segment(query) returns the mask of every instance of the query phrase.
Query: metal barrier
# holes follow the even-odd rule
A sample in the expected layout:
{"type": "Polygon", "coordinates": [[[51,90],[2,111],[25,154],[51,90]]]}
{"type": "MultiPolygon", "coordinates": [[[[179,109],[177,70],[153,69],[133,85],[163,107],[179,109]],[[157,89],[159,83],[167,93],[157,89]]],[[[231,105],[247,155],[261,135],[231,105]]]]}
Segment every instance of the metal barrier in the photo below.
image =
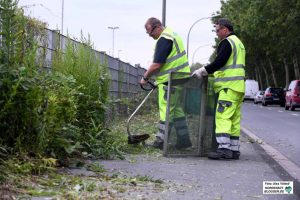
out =
{"type": "Polygon", "coordinates": [[[179,73],[174,72],[169,74],[167,97],[166,126],[164,142],[163,155],[166,156],[206,156],[209,151],[213,150],[214,146],[214,120],[215,100],[212,85],[213,78],[206,78],[199,80],[193,77],[190,77],[189,73],[179,73]],[[187,132],[193,146],[186,148],[179,148],[180,141],[182,137],[185,137],[187,132]],[[176,126],[176,115],[180,115],[181,119],[186,119],[180,122],[182,123],[186,123],[187,127],[187,131],[184,131],[176,126]],[[188,78],[178,78],[184,76],[188,78]]]}
{"type": "MultiPolygon", "coordinates": [[[[119,59],[108,55],[104,52],[93,49],[95,56],[99,60],[102,65],[107,65],[109,72],[110,72],[111,82],[109,90],[110,97],[113,98],[119,99],[131,97],[141,92],[138,82],[142,77],[146,69],[142,68],[139,64],[134,65],[134,66],[119,59]]],[[[57,30],[46,29],[46,33],[43,37],[38,40],[39,47],[38,54],[44,59],[43,62],[44,67],[51,69],[52,63],[54,58],[55,52],[59,49],[64,53],[67,47],[67,45],[70,41],[75,46],[82,42],[77,41],[59,33],[57,30]]]]}

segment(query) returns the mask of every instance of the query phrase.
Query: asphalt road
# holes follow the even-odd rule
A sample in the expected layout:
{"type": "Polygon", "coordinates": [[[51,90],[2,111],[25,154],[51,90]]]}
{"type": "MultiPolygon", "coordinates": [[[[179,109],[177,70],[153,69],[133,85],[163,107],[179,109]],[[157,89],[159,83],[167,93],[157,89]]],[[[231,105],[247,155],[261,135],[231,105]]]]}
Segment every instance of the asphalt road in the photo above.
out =
{"type": "Polygon", "coordinates": [[[250,101],[245,101],[242,107],[242,119],[241,123],[243,127],[247,128],[264,141],[270,145],[285,156],[290,160],[300,167],[300,109],[296,109],[296,111],[287,111],[282,107],[278,105],[272,105],[265,107],[260,104],[256,105],[250,101]]]}

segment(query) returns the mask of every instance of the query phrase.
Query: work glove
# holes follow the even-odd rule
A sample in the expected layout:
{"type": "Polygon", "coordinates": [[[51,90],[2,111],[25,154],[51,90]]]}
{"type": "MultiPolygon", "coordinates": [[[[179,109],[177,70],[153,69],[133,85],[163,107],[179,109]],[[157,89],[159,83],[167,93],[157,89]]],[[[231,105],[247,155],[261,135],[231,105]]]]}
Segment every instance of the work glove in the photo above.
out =
{"type": "Polygon", "coordinates": [[[205,67],[201,67],[200,69],[195,70],[192,74],[192,76],[194,76],[199,79],[202,79],[203,77],[208,75],[207,71],[206,71],[205,67]]]}

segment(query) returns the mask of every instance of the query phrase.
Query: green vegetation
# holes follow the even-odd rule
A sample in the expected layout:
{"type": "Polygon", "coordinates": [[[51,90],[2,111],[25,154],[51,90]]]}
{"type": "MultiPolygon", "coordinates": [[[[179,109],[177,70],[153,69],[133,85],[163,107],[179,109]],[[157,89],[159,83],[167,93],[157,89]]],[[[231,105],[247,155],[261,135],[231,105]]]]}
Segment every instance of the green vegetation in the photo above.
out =
{"type": "Polygon", "coordinates": [[[113,105],[108,96],[110,79],[106,61],[102,63],[92,50],[93,46],[90,38],[81,37],[80,43],[75,43],[69,39],[63,53],[58,42],[50,71],[45,65],[45,56],[46,48],[40,47],[46,41],[45,24],[38,21],[24,16],[23,11],[17,7],[17,0],[0,0],[0,92],[0,184],[9,181],[18,182],[19,176],[42,175],[55,171],[57,166],[69,166],[78,167],[84,165],[84,160],[100,158],[109,159],[117,158],[124,159],[124,152],[142,152],[141,145],[128,147],[125,129],[120,126],[125,126],[125,122],[115,125],[113,121],[105,121],[107,109],[113,105]]]}
{"type": "MultiPolygon", "coordinates": [[[[107,62],[101,62],[93,50],[93,45],[90,38],[82,35],[78,44],[69,39],[63,53],[58,35],[58,42],[51,65],[45,62],[47,37],[45,25],[37,20],[25,17],[23,11],[17,7],[17,0],[0,0],[0,122],[0,196],[5,194],[22,199],[29,199],[33,196],[48,196],[66,199],[87,199],[114,198],[119,193],[134,190],[137,186],[151,183],[154,191],[160,189],[161,180],[154,180],[150,177],[129,177],[119,174],[109,175],[100,163],[86,164],[86,160],[124,158],[126,153],[157,153],[157,150],[145,148],[141,145],[127,145],[126,120],[117,115],[107,123],[106,116],[108,110],[117,104],[126,106],[127,112],[131,113],[139,103],[144,94],[138,95],[132,100],[126,98],[115,101],[109,99],[109,87],[110,77],[107,66],[107,62]],[[95,177],[84,177],[67,174],[62,166],[85,168],[93,172],[95,177]]],[[[157,126],[158,113],[153,99],[140,111],[144,115],[139,115],[133,120],[131,129],[135,134],[148,133],[154,136],[157,126]]],[[[129,158],[130,163],[135,160],[129,158]]]]}
{"type": "MultiPolygon", "coordinates": [[[[4,185],[0,186],[0,194],[6,188],[12,188],[9,191],[11,195],[26,199],[32,196],[47,196],[62,199],[95,199],[104,198],[113,199],[124,193],[135,192],[138,188],[142,190],[151,191],[164,190],[170,188],[160,179],[154,179],[148,176],[127,176],[122,173],[117,172],[110,174],[104,168],[101,162],[91,160],[86,163],[83,161],[78,166],[78,158],[72,167],[79,167],[95,173],[92,175],[71,175],[68,170],[56,167],[56,160],[52,158],[21,156],[23,157],[9,156],[0,167],[1,171],[5,173],[5,180],[4,185]]],[[[157,154],[160,158],[161,154],[158,150],[151,148],[146,148],[141,145],[127,145],[126,123],[126,119],[118,119],[118,124],[111,129],[110,135],[118,146],[118,151],[123,153],[140,154],[157,154]]],[[[158,116],[155,110],[144,115],[139,115],[135,117],[132,123],[132,130],[136,133],[142,130],[154,136],[156,129],[156,120],[158,116]],[[143,127],[138,126],[143,123],[143,127]]],[[[134,156],[130,156],[126,159],[131,163],[136,163],[134,156]]],[[[69,165],[72,162],[71,157],[68,157],[69,165]]],[[[1,154],[6,155],[5,151],[1,154]]]]}
{"type": "Polygon", "coordinates": [[[76,45],[69,40],[65,55],[57,48],[51,71],[47,71],[40,60],[44,55],[38,53],[38,40],[44,37],[43,33],[45,26],[37,21],[24,17],[22,10],[17,8],[16,1],[10,0],[4,0],[0,2],[1,12],[1,36],[0,67],[0,87],[1,91],[0,98],[0,128],[1,132],[0,143],[2,149],[9,150],[11,154],[28,155],[34,157],[47,155],[59,159],[60,164],[67,164],[67,157],[80,156],[109,157],[113,154],[120,154],[117,150],[108,128],[104,126],[105,111],[108,104],[108,97],[109,77],[106,65],[101,65],[99,60],[92,51],[92,45],[90,39],[81,38],[81,43],[76,45]]]}
{"type": "MultiPolygon", "coordinates": [[[[95,199],[106,195],[111,196],[111,191],[118,192],[124,192],[128,190],[121,185],[113,186],[109,189],[103,183],[114,180],[114,184],[125,180],[124,184],[130,185],[133,178],[115,176],[111,178],[104,174],[105,170],[100,164],[93,164],[85,166],[85,160],[102,158],[107,159],[119,158],[124,160],[124,154],[129,152],[134,153],[146,153],[155,151],[144,148],[140,145],[127,145],[126,121],[118,117],[109,123],[105,121],[106,110],[115,104],[108,98],[109,78],[107,67],[107,62],[101,63],[92,50],[93,46],[90,37],[86,38],[82,35],[80,45],[69,39],[63,54],[58,43],[50,70],[45,67],[45,49],[40,48],[40,43],[45,41],[45,24],[33,19],[24,17],[22,10],[18,9],[16,1],[10,0],[0,0],[1,35],[0,64],[0,184],[0,195],[6,192],[10,195],[28,198],[32,196],[57,196],[64,199],[95,199]],[[87,177],[83,178],[79,176],[67,175],[58,166],[84,167],[94,172],[100,177],[87,177]]],[[[155,122],[158,117],[151,112],[144,116],[139,116],[138,123],[147,121],[142,128],[149,133],[154,133],[155,122]]],[[[136,107],[137,103],[124,99],[121,104],[128,104],[130,108],[136,107]]],[[[137,178],[137,182],[143,181],[154,182],[150,179],[141,180],[137,178]]],[[[133,129],[141,127],[137,124],[133,124],[133,129]]]]}
{"type": "Polygon", "coordinates": [[[246,68],[247,78],[255,79],[259,81],[261,88],[265,88],[268,86],[283,87],[287,87],[290,81],[296,79],[300,79],[299,63],[300,47],[299,49],[300,37],[299,33],[300,29],[298,25],[300,22],[300,0],[294,0],[287,1],[283,0],[270,0],[266,1],[258,0],[229,0],[227,1],[222,1],[221,11],[216,13],[231,20],[234,26],[234,31],[241,39],[246,47],[247,55],[246,68]]]}

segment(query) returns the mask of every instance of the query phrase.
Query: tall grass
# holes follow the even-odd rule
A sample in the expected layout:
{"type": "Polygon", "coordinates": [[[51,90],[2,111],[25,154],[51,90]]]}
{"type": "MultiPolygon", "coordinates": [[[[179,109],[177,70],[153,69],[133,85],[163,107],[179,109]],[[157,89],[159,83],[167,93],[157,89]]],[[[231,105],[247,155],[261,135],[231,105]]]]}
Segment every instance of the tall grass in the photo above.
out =
{"type": "Polygon", "coordinates": [[[50,72],[43,69],[43,54],[37,54],[39,46],[38,42],[45,36],[45,29],[44,24],[38,21],[24,17],[22,10],[17,8],[17,1],[11,0],[0,0],[0,40],[1,44],[0,55],[0,149],[9,149],[9,154],[28,154],[32,156],[50,156],[64,160],[74,156],[109,157],[115,154],[120,154],[109,129],[104,126],[106,108],[108,100],[109,76],[106,63],[101,63],[98,57],[92,49],[93,47],[90,37],[86,38],[82,35],[80,43],[75,43],[70,39],[64,53],[58,47],[50,72]]]}
{"type": "Polygon", "coordinates": [[[76,43],[72,40],[68,39],[64,54],[62,54],[60,49],[57,49],[57,54],[53,63],[53,70],[65,74],[71,75],[76,81],[78,92],[76,96],[78,100],[77,109],[76,121],[75,125],[80,128],[81,137],[79,139],[81,147],[86,150],[87,154],[92,156],[109,157],[115,153],[114,150],[110,150],[113,146],[113,138],[110,136],[109,131],[105,126],[105,114],[108,102],[109,80],[109,75],[106,61],[102,63],[93,49],[93,45],[89,36],[85,38],[82,33],[80,43],[76,43]]]}
{"type": "Polygon", "coordinates": [[[92,125],[91,118],[98,125],[103,123],[104,119],[105,110],[105,106],[108,100],[109,74],[108,75],[107,65],[102,65],[99,58],[95,53],[90,37],[85,38],[82,33],[80,43],[75,43],[73,40],[69,39],[68,40],[65,52],[59,60],[59,62],[55,62],[53,69],[62,73],[72,75],[76,79],[76,83],[79,87],[80,96],[78,96],[79,100],[78,114],[81,116],[79,120],[79,124],[84,130],[92,125]]]}

